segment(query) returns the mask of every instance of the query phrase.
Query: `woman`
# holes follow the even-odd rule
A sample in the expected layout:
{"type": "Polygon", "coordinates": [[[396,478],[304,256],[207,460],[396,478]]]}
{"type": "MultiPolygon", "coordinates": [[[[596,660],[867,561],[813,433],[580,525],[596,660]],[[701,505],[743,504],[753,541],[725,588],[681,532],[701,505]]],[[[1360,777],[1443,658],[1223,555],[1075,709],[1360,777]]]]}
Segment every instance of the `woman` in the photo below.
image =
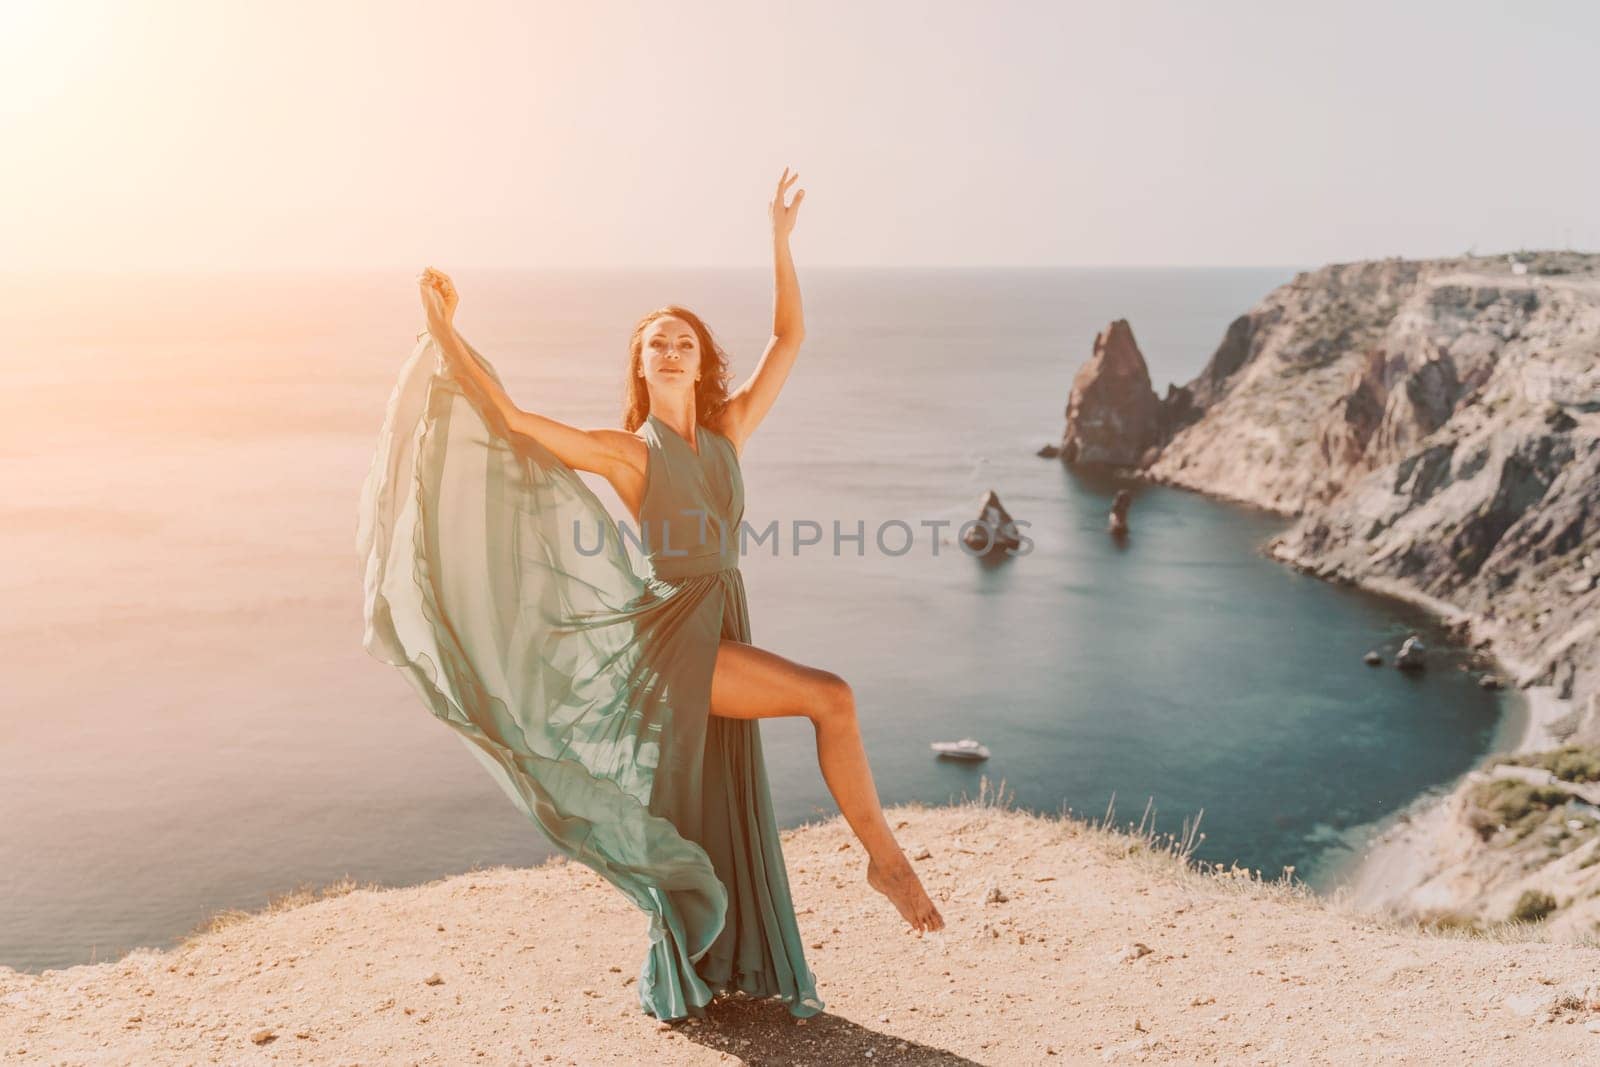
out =
{"type": "Polygon", "coordinates": [[[363,490],[358,546],[366,563],[366,648],[403,670],[436,715],[452,727],[515,802],[565,852],[610,880],[651,917],[651,946],[638,982],[641,1006],[664,1021],[699,1014],[719,990],[780,997],[797,1017],[823,1010],[803,953],[774,819],[756,719],[799,714],[813,721],[824,780],[868,853],[867,883],[887,896],[918,934],[944,925],[883,816],[859,732],[852,692],[841,678],[752,646],[738,551],[744,497],[738,455],[777,397],[804,337],[800,297],[789,241],[804,190],[784,202],[794,177],[785,170],[771,205],[776,287],[773,334],[752,377],[729,394],[727,360],[698,316],[675,305],[648,314],[632,333],[624,429],[583,430],[516,407],[492,367],[453,327],[458,298],[450,278],[430,268],[419,280],[429,324],[393,392],[376,458],[363,490]],[[612,519],[576,471],[605,476],[639,525],[649,574],[636,574],[612,519]]]}

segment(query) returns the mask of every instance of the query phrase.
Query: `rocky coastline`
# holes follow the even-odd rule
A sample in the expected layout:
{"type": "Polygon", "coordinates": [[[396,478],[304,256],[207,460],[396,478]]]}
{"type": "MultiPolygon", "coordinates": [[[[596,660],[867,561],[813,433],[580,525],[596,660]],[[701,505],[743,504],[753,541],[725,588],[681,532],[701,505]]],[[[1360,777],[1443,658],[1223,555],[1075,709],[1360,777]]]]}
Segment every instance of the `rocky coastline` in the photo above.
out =
{"type": "Polygon", "coordinates": [[[1333,265],[1299,275],[1231,324],[1196,379],[1157,398],[1128,322],[1112,322],[1074,383],[1059,453],[1064,462],[1108,464],[1146,480],[1259,507],[1293,519],[1289,528],[1262,547],[1271,557],[1329,581],[1353,584],[1422,605],[1441,616],[1524,692],[1528,721],[1512,752],[1494,754],[1445,795],[1396,820],[1374,842],[1349,888],[1365,905],[1457,925],[1488,925],[1518,914],[1535,898],[1552,937],[1594,937],[1600,930],[1600,809],[1584,798],[1600,773],[1600,256],[1565,251],[1423,260],[1392,259],[1333,265]],[[1539,783],[1514,775],[1507,758],[1555,768],[1539,783]]]}

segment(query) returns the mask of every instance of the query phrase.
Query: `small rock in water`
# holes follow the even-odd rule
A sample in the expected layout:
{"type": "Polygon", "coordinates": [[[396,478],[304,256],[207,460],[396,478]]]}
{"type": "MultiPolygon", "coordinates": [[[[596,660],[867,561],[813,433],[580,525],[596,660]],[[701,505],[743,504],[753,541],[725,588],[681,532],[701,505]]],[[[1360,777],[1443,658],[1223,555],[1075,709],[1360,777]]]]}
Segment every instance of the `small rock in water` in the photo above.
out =
{"type": "Polygon", "coordinates": [[[1363,661],[1370,666],[1381,666],[1382,658],[1379,652],[1372,650],[1365,654],[1363,661]]]}
{"type": "Polygon", "coordinates": [[[1424,667],[1426,660],[1426,647],[1420,639],[1413,635],[1408,637],[1402,645],[1395,659],[1395,665],[1399,668],[1405,670],[1417,670],[1424,667]]]}
{"type": "Polygon", "coordinates": [[[1125,537],[1128,533],[1128,523],[1127,518],[1132,499],[1131,494],[1128,490],[1120,490],[1115,494],[1108,522],[1108,531],[1115,537],[1125,537]]]}
{"type": "Polygon", "coordinates": [[[1037,456],[1044,458],[1057,458],[1060,454],[1060,449],[1057,445],[1051,444],[1045,444],[1036,453],[1037,456]]]}
{"type": "Polygon", "coordinates": [[[991,489],[981,503],[977,519],[963,525],[962,542],[971,553],[982,556],[988,556],[1013,553],[1021,546],[1021,538],[1015,521],[1001,503],[996,492],[991,489]]]}
{"type": "Polygon", "coordinates": [[[1485,674],[1479,680],[1480,687],[1487,690],[1497,690],[1502,688],[1503,684],[1501,680],[1497,675],[1491,674],[1485,674]]]}

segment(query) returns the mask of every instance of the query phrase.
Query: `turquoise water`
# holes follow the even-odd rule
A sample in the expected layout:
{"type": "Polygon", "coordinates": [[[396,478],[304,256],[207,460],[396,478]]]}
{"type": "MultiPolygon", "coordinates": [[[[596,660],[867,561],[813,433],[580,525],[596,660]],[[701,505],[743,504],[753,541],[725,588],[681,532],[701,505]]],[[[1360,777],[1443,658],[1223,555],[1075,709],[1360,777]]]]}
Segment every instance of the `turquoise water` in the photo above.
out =
{"type": "MultiPolygon", "coordinates": [[[[1435,628],[1413,609],[1306,578],[1257,554],[1281,520],[1174,490],[1133,486],[1132,539],[1118,547],[1103,532],[1115,480],[1085,478],[1032,452],[1058,435],[1071,379],[1107,320],[1129,318],[1160,389],[1197,371],[1230,319],[1294,273],[1290,270],[805,271],[808,342],[784,395],[745,452],[749,523],[864,525],[867,543],[746,557],[755,643],[851,680],[884,801],[940,802],[1001,778],[1023,807],[1101,816],[1112,798],[1125,821],[1153,803],[1158,830],[1176,832],[1203,808],[1201,858],[1318,878],[1371,823],[1466,769],[1493,743],[1507,697],[1478,690],[1448,651],[1420,678],[1363,666],[1362,653],[1435,628]],[[991,487],[1027,529],[1033,551],[991,566],[934,541],[922,522],[964,522],[991,487]],[[995,753],[982,767],[935,762],[927,743],[972,735],[995,753]],[[903,556],[878,551],[871,534],[896,519],[919,532],[903,556]]],[[[30,970],[114,957],[137,945],[167,945],[215,912],[339,878],[407,885],[483,865],[536,863],[549,850],[395,672],[362,652],[354,506],[390,385],[421,323],[410,272],[387,275],[12,279],[2,318],[15,360],[0,408],[0,548],[8,562],[0,607],[8,683],[0,733],[0,963],[30,970]]],[[[493,360],[523,405],[581,425],[616,425],[625,337],[640,313],[671,300],[707,316],[743,377],[759,355],[771,309],[761,271],[484,274],[458,269],[461,330],[493,360]]],[[[832,813],[805,722],[762,724],[775,799],[785,826],[832,813]]]]}

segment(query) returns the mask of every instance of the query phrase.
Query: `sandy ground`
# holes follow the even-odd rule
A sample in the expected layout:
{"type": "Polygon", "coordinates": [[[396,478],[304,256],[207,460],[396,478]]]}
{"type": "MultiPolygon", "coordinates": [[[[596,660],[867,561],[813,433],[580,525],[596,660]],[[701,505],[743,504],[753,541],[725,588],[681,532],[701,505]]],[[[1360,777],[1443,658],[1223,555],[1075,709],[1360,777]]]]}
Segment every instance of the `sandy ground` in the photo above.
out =
{"type": "Polygon", "coordinates": [[[984,1064],[1129,1062],[1543,1064],[1600,1062],[1600,950],[1504,938],[1493,940],[1424,933],[1341,910],[1299,888],[1186,868],[1146,841],[1078,821],[965,805],[891,810],[908,850],[948,919],[946,932],[917,939],[864,883],[865,857],[839,818],[785,833],[801,928],[829,1012],[798,1024],[777,1003],[734,998],[714,1004],[709,1022],[664,1026],[638,1010],[634,985],[646,942],[645,918],[583,866],[480,870],[410,889],[358,890],[238,919],[167,952],[141,951],[115,962],[28,975],[0,968],[0,1063],[659,1064],[984,1064]]]}

